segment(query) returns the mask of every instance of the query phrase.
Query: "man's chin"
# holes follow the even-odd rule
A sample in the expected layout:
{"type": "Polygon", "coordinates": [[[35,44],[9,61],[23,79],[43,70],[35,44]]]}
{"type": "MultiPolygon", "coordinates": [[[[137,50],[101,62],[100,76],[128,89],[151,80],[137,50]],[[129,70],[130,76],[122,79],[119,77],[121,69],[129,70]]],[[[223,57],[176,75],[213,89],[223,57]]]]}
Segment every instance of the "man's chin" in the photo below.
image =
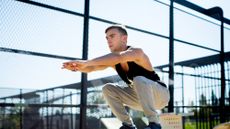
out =
{"type": "Polygon", "coordinates": [[[113,49],[110,48],[110,52],[113,53],[121,52],[119,50],[113,49]]]}
{"type": "Polygon", "coordinates": [[[110,53],[111,51],[112,53],[116,51],[112,49],[110,49],[110,53]]]}

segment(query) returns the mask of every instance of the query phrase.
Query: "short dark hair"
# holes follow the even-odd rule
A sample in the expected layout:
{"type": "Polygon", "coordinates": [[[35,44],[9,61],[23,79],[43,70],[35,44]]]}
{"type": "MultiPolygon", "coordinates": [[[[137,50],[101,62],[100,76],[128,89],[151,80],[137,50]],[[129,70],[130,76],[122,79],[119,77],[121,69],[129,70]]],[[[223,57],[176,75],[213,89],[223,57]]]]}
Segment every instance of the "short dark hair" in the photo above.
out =
{"type": "Polygon", "coordinates": [[[127,31],[125,26],[120,24],[116,24],[109,26],[105,31],[106,34],[110,29],[117,29],[120,33],[124,35],[128,35],[127,31]]]}

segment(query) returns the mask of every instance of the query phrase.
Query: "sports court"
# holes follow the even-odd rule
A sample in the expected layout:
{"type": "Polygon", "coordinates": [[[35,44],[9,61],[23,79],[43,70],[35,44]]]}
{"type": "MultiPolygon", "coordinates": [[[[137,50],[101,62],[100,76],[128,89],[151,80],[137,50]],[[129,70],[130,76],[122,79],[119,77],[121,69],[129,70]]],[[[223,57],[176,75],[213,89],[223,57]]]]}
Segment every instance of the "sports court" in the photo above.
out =
{"type": "MultiPolygon", "coordinates": [[[[125,25],[129,33],[129,45],[141,47],[148,54],[155,70],[166,84],[170,92],[170,100],[167,107],[159,112],[163,129],[209,129],[230,128],[230,19],[229,0],[220,1],[216,0],[209,1],[189,0],[92,0],[70,0],[66,1],[56,0],[3,0],[0,2],[1,8],[0,17],[1,21],[0,38],[0,69],[1,73],[0,86],[0,129],[119,129],[121,123],[113,114],[103,98],[102,91],[104,84],[109,83],[123,84],[124,83],[112,69],[89,73],[72,72],[61,69],[63,62],[73,60],[84,60],[103,55],[109,52],[105,37],[105,28],[110,25],[119,23],[125,25]]],[[[138,129],[144,128],[148,123],[143,113],[127,108],[138,129]]]]}

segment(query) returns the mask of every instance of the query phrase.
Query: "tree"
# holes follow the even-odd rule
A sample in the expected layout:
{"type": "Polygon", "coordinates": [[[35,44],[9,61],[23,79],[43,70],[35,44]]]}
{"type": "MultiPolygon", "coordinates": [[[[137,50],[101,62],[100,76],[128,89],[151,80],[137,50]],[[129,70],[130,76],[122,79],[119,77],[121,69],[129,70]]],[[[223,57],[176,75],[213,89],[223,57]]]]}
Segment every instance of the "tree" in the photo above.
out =
{"type": "Polygon", "coordinates": [[[207,105],[207,101],[206,96],[205,97],[202,93],[200,99],[200,106],[206,106],[207,105]]]}
{"type": "Polygon", "coordinates": [[[213,90],[212,91],[211,96],[212,106],[217,106],[218,104],[218,100],[213,90]]]}

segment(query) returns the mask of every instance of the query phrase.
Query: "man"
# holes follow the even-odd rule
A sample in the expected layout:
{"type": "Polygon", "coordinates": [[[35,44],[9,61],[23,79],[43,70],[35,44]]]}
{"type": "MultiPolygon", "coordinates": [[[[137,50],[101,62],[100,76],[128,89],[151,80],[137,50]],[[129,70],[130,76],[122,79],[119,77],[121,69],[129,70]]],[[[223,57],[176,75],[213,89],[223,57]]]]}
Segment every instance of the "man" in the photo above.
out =
{"type": "Polygon", "coordinates": [[[133,47],[127,46],[127,41],[128,35],[126,30],[124,26],[120,25],[112,25],[105,30],[107,42],[110,49],[111,53],[100,57],[89,60],[80,60],[67,62],[63,63],[63,68],[74,71],[78,71],[87,73],[92,71],[101,70],[110,67],[114,68],[123,81],[129,86],[123,87],[110,83],[106,84],[103,88],[103,95],[115,116],[122,122],[122,127],[119,129],[137,129],[125,108],[125,106],[138,110],[143,111],[145,115],[149,121],[149,125],[144,129],[161,129],[158,118],[156,110],[164,108],[168,104],[169,98],[169,92],[165,84],[161,82],[159,76],[155,72],[153,68],[147,55],[143,51],[142,49],[133,47]]]}

